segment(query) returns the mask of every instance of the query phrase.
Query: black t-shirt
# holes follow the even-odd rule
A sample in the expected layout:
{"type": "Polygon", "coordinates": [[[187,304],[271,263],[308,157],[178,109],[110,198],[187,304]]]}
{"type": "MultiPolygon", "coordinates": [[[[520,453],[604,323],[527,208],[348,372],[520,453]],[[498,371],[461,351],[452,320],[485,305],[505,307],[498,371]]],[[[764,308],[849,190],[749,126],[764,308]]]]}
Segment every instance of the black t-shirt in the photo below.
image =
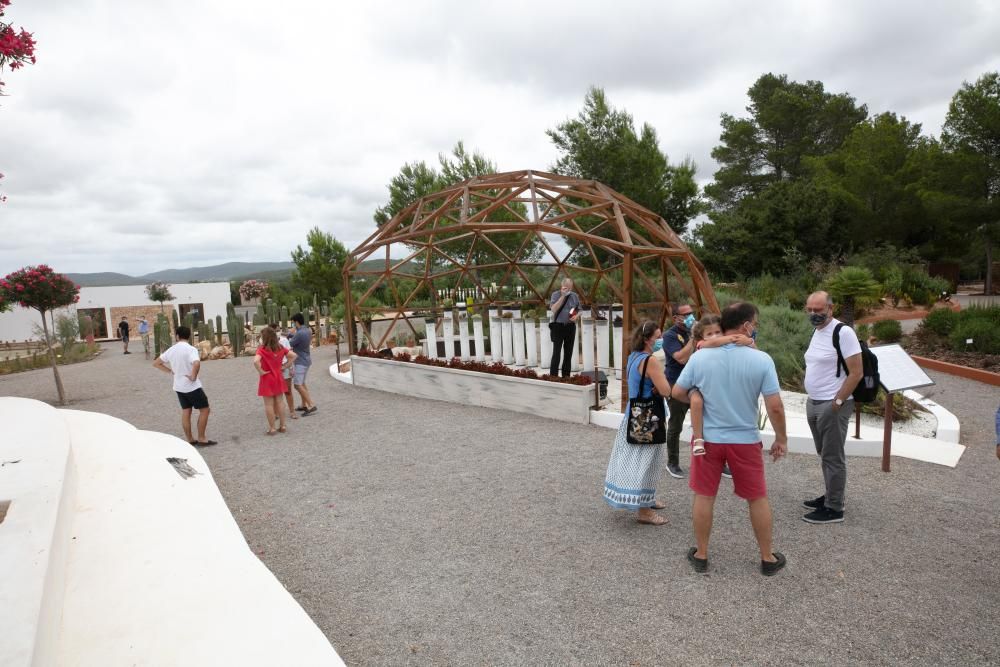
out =
{"type": "Polygon", "coordinates": [[[118,326],[118,331],[120,336],[129,336],[129,324],[125,321],[121,321],[118,326]]]}

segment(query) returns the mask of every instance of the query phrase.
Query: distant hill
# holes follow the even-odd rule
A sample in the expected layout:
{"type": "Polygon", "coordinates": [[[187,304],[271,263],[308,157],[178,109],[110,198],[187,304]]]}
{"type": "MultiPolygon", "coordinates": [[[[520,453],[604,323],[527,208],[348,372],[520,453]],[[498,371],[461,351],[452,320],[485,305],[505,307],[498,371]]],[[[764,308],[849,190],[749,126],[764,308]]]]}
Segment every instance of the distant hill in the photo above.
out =
{"type": "MultiPolygon", "coordinates": [[[[197,282],[241,281],[252,278],[273,282],[289,280],[295,268],[294,262],[232,262],[213,266],[163,270],[139,276],[133,276],[112,272],[88,273],[70,273],[65,275],[81,286],[145,285],[155,281],[161,281],[172,284],[197,282]]],[[[370,259],[362,262],[360,269],[370,271],[378,271],[385,268],[385,259],[370,259]]],[[[401,268],[400,273],[423,275],[423,267],[421,263],[411,262],[409,266],[401,268]]],[[[391,263],[397,263],[398,259],[391,259],[391,263]]]]}
{"type": "Polygon", "coordinates": [[[169,283],[208,282],[225,281],[250,278],[262,278],[268,280],[282,279],[289,276],[294,267],[293,262],[231,262],[213,266],[163,270],[139,276],[132,276],[111,272],[89,273],[67,273],[69,278],[82,286],[102,286],[148,284],[155,281],[161,281],[169,283]]]}

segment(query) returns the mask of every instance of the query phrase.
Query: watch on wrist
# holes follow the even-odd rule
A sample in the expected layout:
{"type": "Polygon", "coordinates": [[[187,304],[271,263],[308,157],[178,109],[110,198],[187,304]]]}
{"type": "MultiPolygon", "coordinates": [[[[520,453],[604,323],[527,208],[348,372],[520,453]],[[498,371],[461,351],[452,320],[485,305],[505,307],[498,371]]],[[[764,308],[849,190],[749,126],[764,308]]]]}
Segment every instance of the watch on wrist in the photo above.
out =
{"type": "Polygon", "coordinates": [[[843,405],[844,404],[844,400],[839,398],[836,398],[834,402],[839,407],[843,405]]]}

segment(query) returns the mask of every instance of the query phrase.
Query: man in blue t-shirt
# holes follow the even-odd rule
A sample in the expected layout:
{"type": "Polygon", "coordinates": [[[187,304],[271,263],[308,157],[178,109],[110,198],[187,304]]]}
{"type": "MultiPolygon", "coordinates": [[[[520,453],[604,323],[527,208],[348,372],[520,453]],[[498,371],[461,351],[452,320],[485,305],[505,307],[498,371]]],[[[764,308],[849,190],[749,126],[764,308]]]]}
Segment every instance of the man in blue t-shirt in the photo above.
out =
{"type": "Polygon", "coordinates": [[[317,410],[306,385],[306,378],[311,362],[310,350],[311,346],[311,330],[305,323],[303,313],[297,313],[292,316],[292,320],[295,332],[289,341],[292,351],[297,355],[293,367],[293,385],[300,395],[302,405],[296,409],[302,412],[304,417],[314,414],[317,410]]]}
{"type": "MultiPolygon", "coordinates": [[[[665,358],[665,375],[668,383],[673,386],[694,351],[694,343],[691,337],[691,330],[696,321],[691,304],[679,303],[672,308],[673,325],[662,334],[662,347],[665,358]]],[[[679,439],[690,404],[668,397],[669,416],[667,425],[666,444],[668,456],[667,471],[673,478],[683,478],[685,474],[679,463],[679,439]]]]}
{"type": "MultiPolygon", "coordinates": [[[[770,576],[785,566],[783,554],[772,551],[772,515],[767,495],[760,435],[758,428],[758,399],[763,394],[766,409],[775,433],[775,439],[770,451],[775,462],[788,452],[784,412],[774,362],[767,354],[751,347],[728,344],[718,348],[704,348],[691,358],[672,387],[672,398],[687,403],[691,389],[698,389],[704,400],[704,420],[705,455],[692,458],[689,486],[694,491],[693,524],[697,546],[690,549],[687,558],[697,572],[705,572],[708,566],[708,547],[715,501],[724,464],[728,464],[732,472],[735,494],[748,501],[752,526],[760,549],[762,574],[770,576]]],[[[743,334],[753,339],[757,326],[757,309],[753,304],[737,302],[724,309],[721,316],[723,334],[743,334]]]]}

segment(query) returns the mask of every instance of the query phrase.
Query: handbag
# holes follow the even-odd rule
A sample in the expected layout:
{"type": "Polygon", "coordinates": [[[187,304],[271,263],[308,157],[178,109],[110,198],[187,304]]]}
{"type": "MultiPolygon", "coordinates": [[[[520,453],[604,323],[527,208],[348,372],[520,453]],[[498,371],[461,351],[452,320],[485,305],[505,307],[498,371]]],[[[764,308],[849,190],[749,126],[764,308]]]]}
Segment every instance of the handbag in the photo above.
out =
{"type": "Polygon", "coordinates": [[[556,321],[566,304],[568,300],[568,296],[555,314],[552,321],[548,322],[548,326],[550,331],[550,342],[557,342],[557,337],[556,332],[561,329],[562,325],[563,324],[556,321]]]}
{"type": "Polygon", "coordinates": [[[653,445],[665,443],[666,439],[665,408],[663,399],[654,391],[647,397],[643,397],[642,393],[649,357],[648,355],[643,364],[642,374],[639,384],[639,397],[629,399],[627,418],[628,419],[626,437],[628,443],[634,445],[653,445]]]}

